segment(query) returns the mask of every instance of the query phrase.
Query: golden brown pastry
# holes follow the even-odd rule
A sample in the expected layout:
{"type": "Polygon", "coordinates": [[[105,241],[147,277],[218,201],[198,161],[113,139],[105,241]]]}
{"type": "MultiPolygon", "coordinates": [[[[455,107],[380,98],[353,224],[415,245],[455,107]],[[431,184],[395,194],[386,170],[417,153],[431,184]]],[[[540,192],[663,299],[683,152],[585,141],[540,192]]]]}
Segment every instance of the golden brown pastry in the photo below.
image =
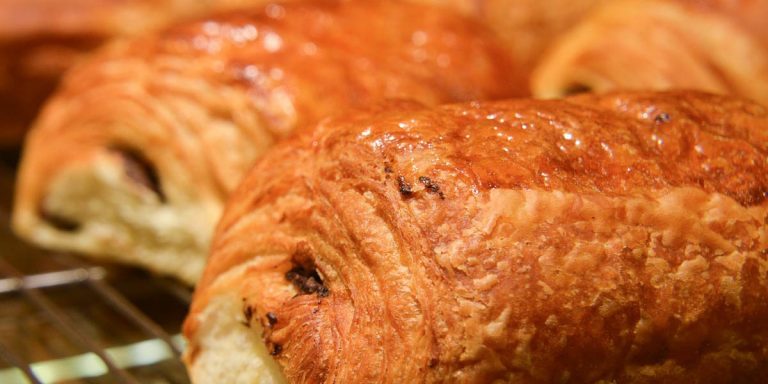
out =
{"type": "Polygon", "coordinates": [[[491,35],[474,21],[438,8],[388,1],[336,3],[327,2],[265,7],[264,12],[239,13],[178,26],[157,36],[115,43],[72,72],[42,114],[26,142],[17,190],[13,223],[18,234],[42,246],[104,256],[147,267],[194,283],[202,270],[209,239],[225,199],[251,165],[269,146],[301,127],[349,107],[362,106],[388,98],[411,98],[427,104],[511,96],[525,93],[524,83],[491,35]]]}
{"type": "Polygon", "coordinates": [[[688,88],[747,97],[765,104],[768,100],[768,0],[621,0],[609,2],[595,10],[576,27],[562,36],[536,69],[532,81],[533,94],[542,97],[558,97],[566,94],[588,90],[602,92],[613,89],[659,89],[688,88]]]}
{"type": "Polygon", "coordinates": [[[186,360],[194,382],[391,383],[455,382],[560,383],[764,383],[768,378],[768,163],[768,110],[750,102],[698,92],[592,94],[556,101],[517,100],[460,104],[428,109],[414,104],[397,104],[387,113],[355,115],[323,122],[311,135],[279,145],[259,162],[232,196],[214,237],[211,258],[199,286],[184,330],[189,342],[186,360]]]}
{"type": "Polygon", "coordinates": [[[521,70],[529,77],[531,72],[549,46],[562,34],[582,19],[589,11],[606,0],[448,0],[411,0],[417,2],[449,7],[469,15],[476,17],[489,27],[500,37],[508,51],[521,65],[521,70]]]}
{"type": "Polygon", "coordinates": [[[46,97],[53,91],[62,73],[81,60],[91,51],[109,38],[134,35],[150,31],[169,24],[173,21],[218,10],[264,3],[268,0],[32,0],[0,0],[0,146],[4,147],[19,144],[22,136],[46,97]]]}

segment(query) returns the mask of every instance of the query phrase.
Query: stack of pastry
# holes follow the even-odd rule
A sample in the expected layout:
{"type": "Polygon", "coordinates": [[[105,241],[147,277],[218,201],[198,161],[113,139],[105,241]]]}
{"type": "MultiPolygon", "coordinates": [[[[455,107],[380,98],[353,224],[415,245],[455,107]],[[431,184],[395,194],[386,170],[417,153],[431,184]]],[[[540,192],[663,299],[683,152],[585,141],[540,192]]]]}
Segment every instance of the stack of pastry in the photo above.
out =
{"type": "Polygon", "coordinates": [[[340,113],[346,108],[369,105],[391,98],[408,98],[432,105],[465,100],[511,97],[525,93],[524,81],[495,38],[477,22],[441,8],[399,2],[369,1],[274,5],[179,25],[158,35],[114,43],[67,75],[60,90],[48,103],[28,137],[19,176],[13,226],[20,235],[42,246],[67,249],[135,264],[194,283],[202,271],[211,234],[226,197],[257,158],[276,142],[330,114],[340,113]]]}
{"type": "Polygon", "coordinates": [[[766,30],[760,16],[768,1],[505,1],[419,0],[404,2],[354,0],[273,4],[177,25],[162,32],[112,43],[66,75],[59,91],[49,100],[26,142],[15,203],[14,227],[22,237],[41,245],[137,265],[199,285],[184,331],[190,343],[185,358],[194,382],[512,382],[516,383],[585,382],[768,382],[768,213],[765,200],[768,195],[768,111],[760,103],[768,102],[766,30]],[[510,98],[531,93],[550,98],[583,91],[610,92],[549,101],[510,98]],[[614,89],[663,89],[691,88],[730,96],[690,91],[610,91],[614,89]]]}

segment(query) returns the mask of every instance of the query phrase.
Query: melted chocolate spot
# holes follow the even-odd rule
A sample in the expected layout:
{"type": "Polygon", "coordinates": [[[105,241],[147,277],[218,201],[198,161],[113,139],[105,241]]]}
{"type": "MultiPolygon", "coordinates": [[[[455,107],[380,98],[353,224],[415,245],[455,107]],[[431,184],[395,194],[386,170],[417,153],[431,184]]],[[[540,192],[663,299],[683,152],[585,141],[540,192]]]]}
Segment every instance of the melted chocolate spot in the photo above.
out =
{"type": "Polygon", "coordinates": [[[278,319],[276,315],[272,312],[267,312],[266,316],[269,326],[272,327],[278,322],[278,319]]]}
{"type": "Polygon", "coordinates": [[[138,185],[152,192],[157,195],[161,202],[165,202],[166,198],[161,186],[158,174],[154,166],[142,155],[138,151],[122,148],[117,148],[112,150],[119,155],[123,162],[124,172],[128,178],[138,185]]]}
{"type": "Polygon", "coordinates": [[[43,208],[41,209],[39,214],[41,218],[49,223],[53,227],[60,231],[67,232],[74,232],[80,229],[81,224],[76,221],[51,212],[43,208]]]}
{"type": "Polygon", "coordinates": [[[436,193],[441,199],[445,199],[445,195],[444,194],[441,190],[439,185],[428,177],[424,176],[422,176],[417,179],[425,186],[427,192],[432,193],[436,193]]]}
{"type": "Polygon", "coordinates": [[[585,93],[592,91],[591,87],[585,84],[579,83],[573,83],[564,88],[563,93],[564,96],[585,93]]]}
{"type": "Polygon", "coordinates": [[[671,121],[671,117],[668,113],[664,112],[663,112],[659,114],[654,118],[654,122],[657,124],[662,124],[671,121]]]}
{"type": "Polygon", "coordinates": [[[245,319],[246,320],[241,323],[246,326],[250,328],[250,323],[253,317],[253,308],[249,305],[246,302],[245,298],[243,298],[243,314],[245,319]]]}
{"type": "Polygon", "coordinates": [[[398,187],[399,191],[403,197],[411,197],[413,194],[412,188],[411,184],[407,183],[404,177],[402,176],[398,176],[397,179],[398,187]]]}
{"type": "Polygon", "coordinates": [[[274,344],[272,351],[269,353],[273,356],[276,356],[280,354],[282,351],[282,346],[279,344],[274,344]]]}
{"type": "Polygon", "coordinates": [[[244,309],[244,315],[246,320],[250,322],[253,316],[253,311],[252,307],[248,306],[247,305],[244,309]]]}
{"type": "Polygon", "coordinates": [[[319,289],[321,285],[320,284],[314,276],[308,276],[304,281],[302,289],[305,293],[316,293],[319,289]]]}
{"type": "Polygon", "coordinates": [[[293,269],[288,272],[285,275],[286,280],[293,282],[300,277],[293,269]]]}
{"type": "Polygon", "coordinates": [[[285,274],[285,278],[293,284],[300,293],[300,295],[305,294],[312,294],[316,293],[321,298],[329,296],[330,292],[323,284],[322,280],[317,271],[313,268],[306,268],[302,266],[296,266],[285,274]]]}

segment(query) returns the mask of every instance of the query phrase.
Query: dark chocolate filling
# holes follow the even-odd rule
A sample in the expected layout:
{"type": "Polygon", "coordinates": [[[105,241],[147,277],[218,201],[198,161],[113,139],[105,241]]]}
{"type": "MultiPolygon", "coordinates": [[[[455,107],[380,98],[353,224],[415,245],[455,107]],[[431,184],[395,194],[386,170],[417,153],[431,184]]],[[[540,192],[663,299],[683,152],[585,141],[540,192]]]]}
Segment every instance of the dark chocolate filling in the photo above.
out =
{"type": "Polygon", "coordinates": [[[267,312],[266,316],[269,326],[272,327],[278,322],[278,319],[276,315],[272,312],[267,312]]]}
{"type": "Polygon", "coordinates": [[[65,232],[73,232],[77,231],[81,228],[81,224],[74,220],[49,211],[42,207],[39,214],[41,218],[50,224],[50,225],[58,230],[65,232]]]}
{"type": "Polygon", "coordinates": [[[586,84],[578,83],[574,83],[565,87],[563,91],[563,96],[573,95],[578,94],[591,92],[592,88],[586,84]]]}
{"type": "Polygon", "coordinates": [[[152,192],[157,195],[161,202],[166,202],[166,197],[162,188],[156,168],[138,151],[121,147],[117,147],[110,150],[119,155],[123,163],[124,171],[127,177],[136,184],[152,192]]]}
{"type": "Polygon", "coordinates": [[[654,119],[655,123],[658,124],[662,124],[671,121],[671,117],[668,113],[664,112],[660,112],[654,119]]]}

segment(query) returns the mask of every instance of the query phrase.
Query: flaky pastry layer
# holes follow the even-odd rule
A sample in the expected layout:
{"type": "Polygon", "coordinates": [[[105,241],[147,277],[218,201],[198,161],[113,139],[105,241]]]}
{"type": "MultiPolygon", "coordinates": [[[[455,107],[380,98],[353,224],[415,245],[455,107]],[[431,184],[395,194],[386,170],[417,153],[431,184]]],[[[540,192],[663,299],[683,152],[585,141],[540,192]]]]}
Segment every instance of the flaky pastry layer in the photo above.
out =
{"type": "MultiPolygon", "coordinates": [[[[274,357],[288,382],[406,382],[551,383],[763,382],[768,376],[768,249],[766,197],[768,189],[768,110],[754,103],[694,92],[628,93],[575,97],[560,101],[509,100],[426,108],[416,104],[393,104],[389,112],[352,115],[325,121],[310,135],[279,145],[258,163],[230,199],[214,239],[210,259],[183,330],[190,343],[186,358],[193,380],[204,382],[196,373],[212,368],[202,357],[212,351],[200,332],[223,323],[206,315],[223,297],[243,301],[222,317],[242,321],[231,326],[252,332],[274,357]]],[[[243,354],[232,352],[231,359],[248,361],[243,354]]]]}

